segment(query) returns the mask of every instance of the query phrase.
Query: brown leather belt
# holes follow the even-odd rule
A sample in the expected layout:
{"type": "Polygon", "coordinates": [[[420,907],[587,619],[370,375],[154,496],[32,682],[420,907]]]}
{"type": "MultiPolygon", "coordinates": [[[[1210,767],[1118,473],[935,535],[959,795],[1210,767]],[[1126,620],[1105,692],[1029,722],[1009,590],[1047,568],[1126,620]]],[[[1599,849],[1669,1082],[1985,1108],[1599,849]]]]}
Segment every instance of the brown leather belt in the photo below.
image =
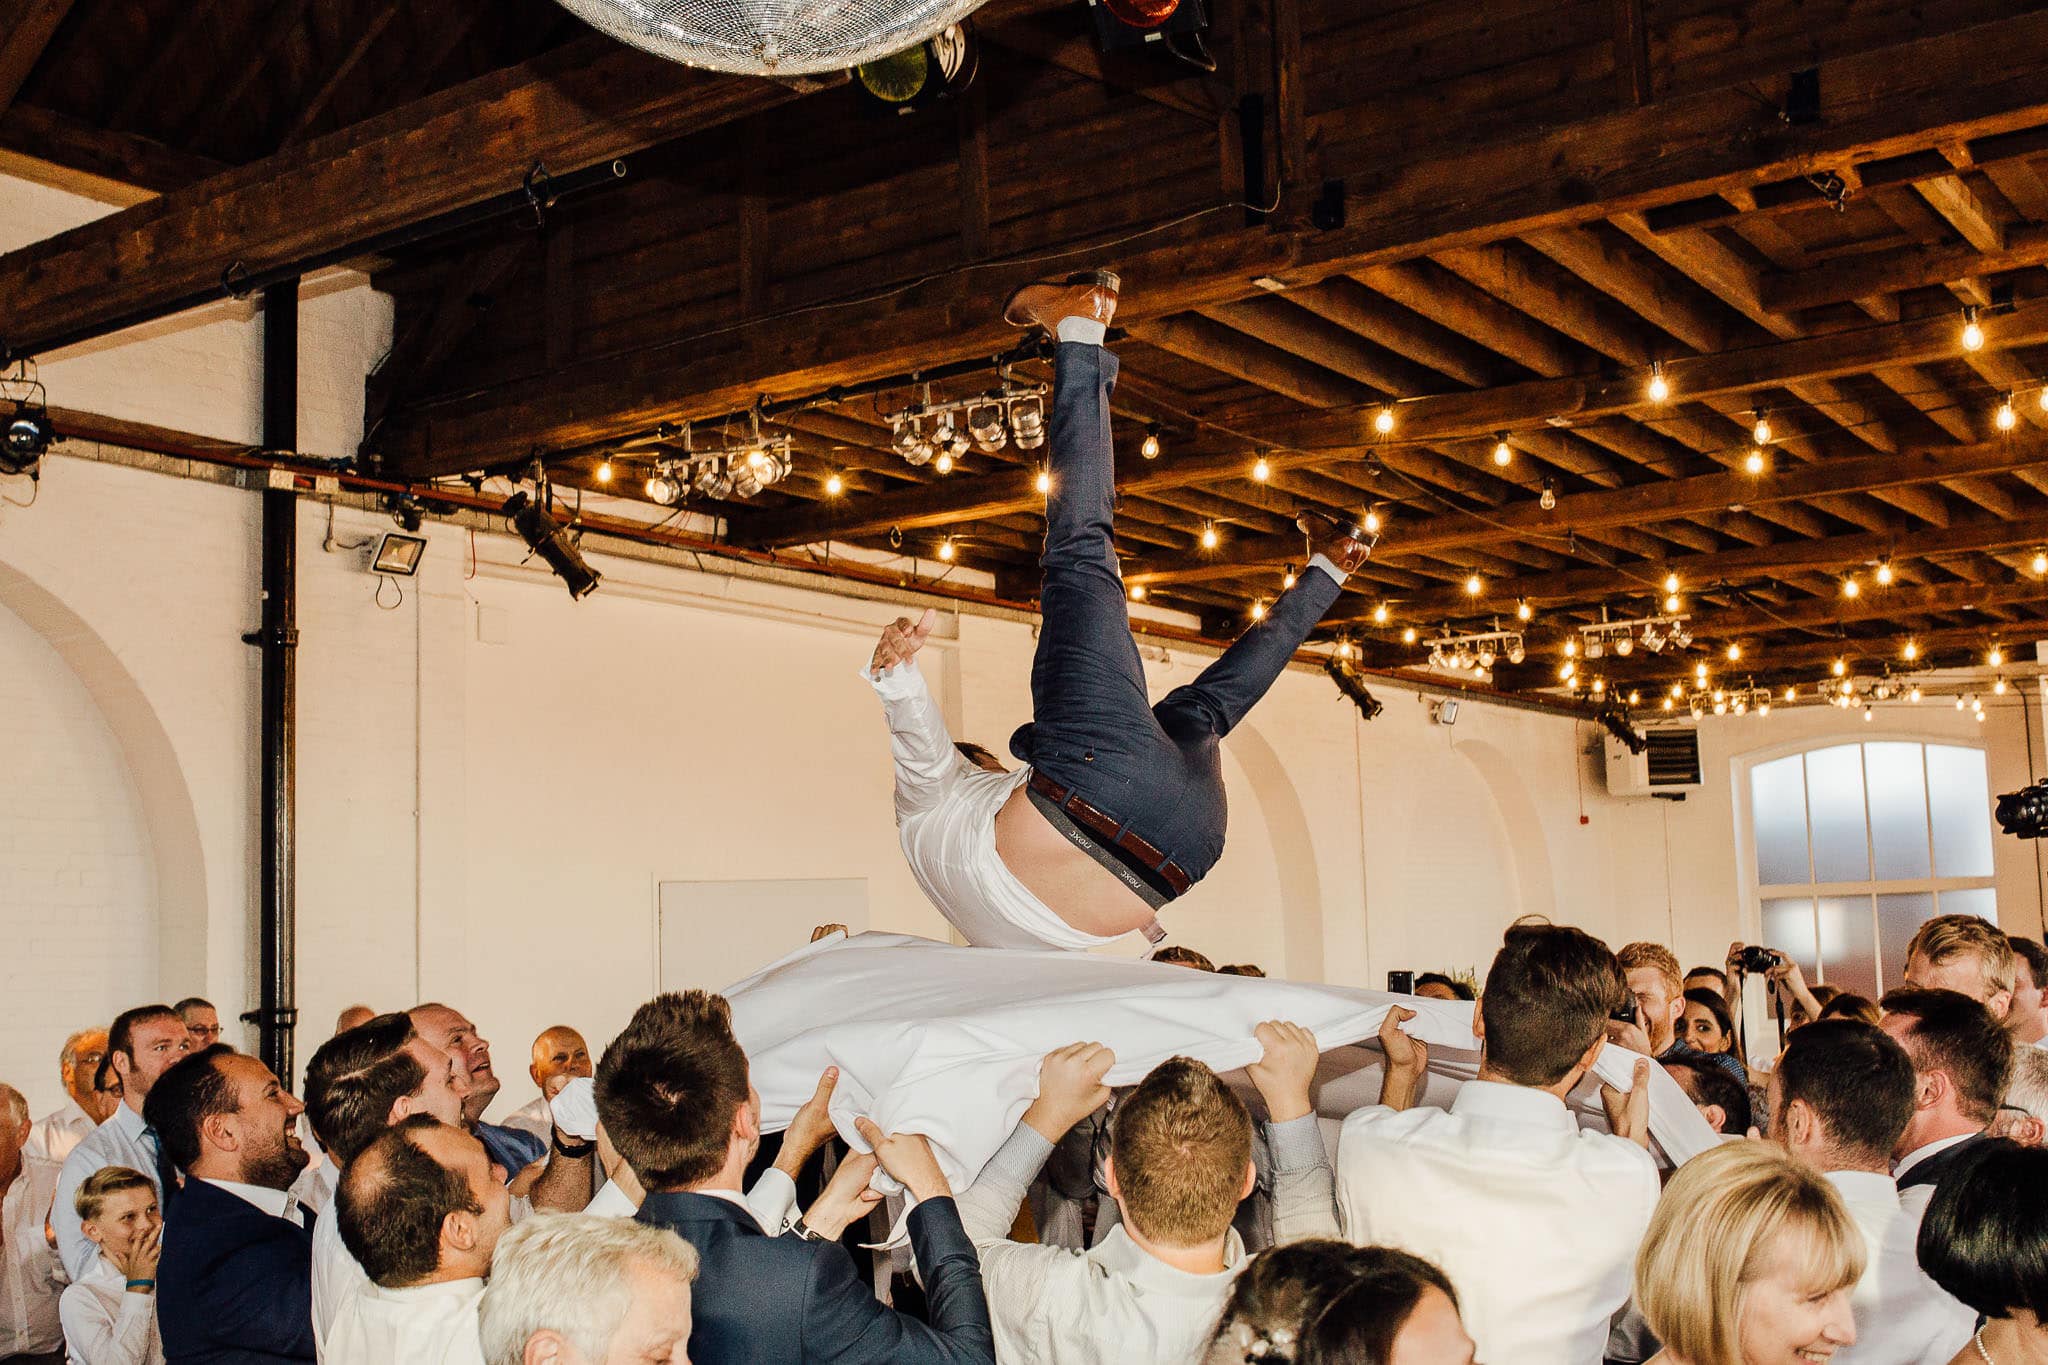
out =
{"type": "Polygon", "coordinates": [[[1135,833],[1123,827],[1117,819],[1093,806],[1036,769],[1027,782],[1030,789],[1054,803],[1076,824],[1101,841],[1107,847],[1126,855],[1164,883],[1176,897],[1185,894],[1193,883],[1187,874],[1158,849],[1135,833]]]}

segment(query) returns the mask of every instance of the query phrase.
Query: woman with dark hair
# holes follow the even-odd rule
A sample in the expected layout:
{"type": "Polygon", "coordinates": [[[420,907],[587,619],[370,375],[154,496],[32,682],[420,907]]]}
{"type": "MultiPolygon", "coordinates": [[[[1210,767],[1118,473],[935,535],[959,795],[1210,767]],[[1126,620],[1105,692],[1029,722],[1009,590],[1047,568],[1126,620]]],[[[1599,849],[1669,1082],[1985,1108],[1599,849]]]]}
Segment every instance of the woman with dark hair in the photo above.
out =
{"type": "Polygon", "coordinates": [[[1714,1054],[1736,1054],[1735,1024],[1726,1000],[1719,992],[1704,988],[1694,988],[1684,991],[1684,1009],[1679,1024],[1678,1039],[1700,1052],[1714,1054]]]}
{"type": "Polygon", "coordinates": [[[1472,1365],[1475,1347],[1460,1322],[1455,1293],[1443,1272],[1422,1259],[1387,1247],[1356,1247],[1333,1240],[1307,1240],[1273,1248],[1255,1257],[1236,1280],[1202,1365],[1472,1365]]]}
{"type": "Polygon", "coordinates": [[[1475,1344],[1463,1326],[1454,1289],[1440,1270],[1426,1260],[1389,1248],[1362,1248],[1354,1281],[1307,1326],[1296,1358],[1300,1365],[1474,1365],[1475,1344]]]}
{"type": "Polygon", "coordinates": [[[1820,1019],[1845,1018],[1860,1021],[1874,1026],[1879,1024],[1882,1012],[1873,1000],[1860,994],[1841,992],[1826,1002],[1820,1012],[1820,1019]]]}
{"type": "Polygon", "coordinates": [[[1916,1249],[1921,1266],[1942,1289],[1988,1320],[1949,1365],[2015,1365],[2048,1357],[2048,1150],[2024,1147],[2005,1139],[1983,1139],[1943,1176],[1922,1220],[1916,1249]]]}

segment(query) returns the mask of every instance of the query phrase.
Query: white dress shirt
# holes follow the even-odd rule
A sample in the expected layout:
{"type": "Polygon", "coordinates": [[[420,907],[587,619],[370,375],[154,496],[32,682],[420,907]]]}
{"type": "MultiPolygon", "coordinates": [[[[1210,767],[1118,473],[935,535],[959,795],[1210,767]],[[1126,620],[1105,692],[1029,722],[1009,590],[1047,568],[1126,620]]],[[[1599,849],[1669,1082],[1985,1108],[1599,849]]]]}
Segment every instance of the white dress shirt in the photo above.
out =
{"type": "Polygon", "coordinates": [[[332,1160],[321,1168],[329,1173],[323,1181],[327,1194],[327,1212],[315,1221],[312,1240],[311,1267],[312,1322],[318,1358],[324,1362],[329,1358],[329,1339],[347,1304],[374,1286],[340,1237],[338,1212],[334,1209],[333,1194],[340,1172],[332,1160]]]}
{"type": "Polygon", "coordinates": [[[483,1365],[478,1328],[478,1304],[486,1284],[479,1277],[390,1290],[373,1284],[348,1301],[329,1336],[322,1359],[341,1365],[483,1365]]]}
{"type": "Polygon", "coordinates": [[[57,1238],[58,1253],[70,1279],[77,1282],[89,1274],[99,1254],[98,1247],[85,1236],[73,1202],[78,1186],[99,1170],[117,1166],[132,1169],[149,1179],[163,1201],[158,1176],[156,1147],[139,1112],[124,1102],[74,1148],[63,1164],[49,1220],[57,1238]]]}
{"type": "Polygon", "coordinates": [[[126,1293],[126,1277],[102,1254],[87,1277],[62,1291],[60,1312],[69,1365],[164,1365],[165,1358],[158,1331],[154,1293],[126,1293]]]}
{"type": "Polygon", "coordinates": [[[901,844],[914,876],[929,899],[970,944],[980,947],[1085,950],[1117,939],[1084,933],[1069,925],[1024,886],[1002,860],[996,848],[995,819],[1002,806],[1032,775],[1028,765],[1005,773],[984,770],[960,755],[915,660],[884,670],[878,678],[862,670],[883,703],[890,731],[895,778],[895,806],[901,844]]]}
{"type": "Polygon", "coordinates": [[[25,1154],[61,1165],[69,1155],[98,1125],[74,1100],[67,1100],[65,1106],[33,1123],[24,1149],[25,1154]]]}
{"type": "MultiPolygon", "coordinates": [[[[1053,1245],[1016,1243],[1007,1237],[1029,1187],[1053,1151],[1053,1144],[1021,1122],[971,1185],[956,1197],[964,1228],[977,1247],[999,1360],[1045,1365],[1181,1365],[1200,1356],[1247,1254],[1236,1230],[1227,1232],[1223,1271],[1202,1275],[1174,1268],[1137,1246],[1121,1223],[1086,1253],[1053,1245]]],[[[1280,1127],[1303,1130],[1316,1151],[1313,1165],[1293,1168],[1312,1184],[1306,1195],[1329,1218],[1331,1176],[1314,1115],[1280,1127]]],[[[1291,1167],[1282,1159],[1276,1178],[1276,1204],[1295,1191],[1284,1182],[1291,1167]]]]}
{"type": "Polygon", "coordinates": [[[44,1222],[58,1186],[59,1171],[55,1163],[24,1157],[21,1168],[0,1203],[0,1301],[0,1360],[15,1354],[30,1355],[55,1351],[63,1345],[58,1307],[61,1284],[57,1276],[57,1263],[45,1237],[44,1222]]]}
{"type": "Polygon", "coordinates": [[[1835,1365],[1943,1365],[1966,1347],[1976,1326],[1976,1313],[1946,1293],[1925,1274],[1917,1260],[1918,1214],[1908,1212],[1892,1178],[1876,1172],[1840,1171],[1825,1175],[1839,1192],[1866,1244],[1869,1259],[1851,1297],[1857,1332],[1856,1345],[1838,1351],[1835,1365]]]}
{"type": "Polygon", "coordinates": [[[607,1180],[587,1205],[584,1212],[594,1216],[631,1218],[637,1214],[637,1206],[613,1180],[607,1180]]]}
{"type": "Polygon", "coordinates": [[[1338,1201],[1345,1233],[1353,1243],[1394,1245],[1438,1264],[1458,1290],[1465,1323],[1484,1361],[1515,1365],[1601,1365],[1611,1317],[1628,1299],[1634,1258],[1661,1190],[1649,1152],[1625,1139],[1581,1129],[1560,1099],[1540,1090],[1487,1081],[1465,1083],[1448,1111],[1420,1106],[1402,1112],[1375,1105],[1355,1112],[1342,1125],[1337,1160],[1338,1201]]]}
{"type": "MultiPolygon", "coordinates": [[[[1895,1163],[1893,1173],[1895,1183],[1922,1162],[1979,1135],[1974,1132],[1936,1140],[1915,1149],[1895,1163]]],[[[1902,1205],[1916,1225],[1924,1215],[1938,1187],[1937,1183],[1924,1183],[1900,1191],[1902,1205]]]]}

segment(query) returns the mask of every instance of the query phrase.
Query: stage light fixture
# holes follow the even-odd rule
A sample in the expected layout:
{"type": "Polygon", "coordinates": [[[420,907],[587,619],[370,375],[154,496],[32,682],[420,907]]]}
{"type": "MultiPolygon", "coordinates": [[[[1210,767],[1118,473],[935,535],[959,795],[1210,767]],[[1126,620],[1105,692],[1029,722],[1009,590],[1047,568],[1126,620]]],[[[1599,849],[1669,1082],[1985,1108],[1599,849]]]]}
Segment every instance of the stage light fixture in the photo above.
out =
{"type": "Polygon", "coordinates": [[[57,437],[45,407],[21,404],[16,409],[6,428],[4,445],[0,445],[0,474],[16,476],[33,474],[42,456],[57,437]]]}
{"type": "Polygon", "coordinates": [[[1010,420],[1013,438],[1019,449],[1030,450],[1040,448],[1045,440],[1043,400],[1035,396],[1018,401],[1011,407],[1010,420]]]}
{"type": "Polygon", "coordinates": [[[1481,671],[1491,670],[1497,657],[1491,645],[1483,643],[1478,649],[1475,656],[1477,666],[1481,671]]]}
{"type": "Polygon", "coordinates": [[[994,404],[982,404],[968,408],[966,416],[968,431],[977,448],[984,453],[993,453],[1001,450],[1009,440],[1002,409],[994,404]]]}
{"type": "Polygon", "coordinates": [[[1365,686],[1362,677],[1349,663],[1340,644],[1340,654],[1336,657],[1325,659],[1325,671],[1342,693],[1355,704],[1364,720],[1370,721],[1382,712],[1383,706],[1365,686]]]}
{"type": "Polygon", "coordinates": [[[731,498],[735,491],[735,481],[729,469],[719,460],[706,460],[697,467],[694,486],[698,493],[711,500],[726,500],[731,498]]]}
{"type": "Polygon", "coordinates": [[[851,74],[854,84],[874,100],[900,114],[908,114],[946,96],[962,93],[974,79],[978,65],[978,46],[969,25],[953,24],[913,47],[854,66],[851,74]]]}
{"type": "Polygon", "coordinates": [[[509,497],[500,509],[532,553],[538,555],[565,584],[573,600],[578,600],[597,589],[602,576],[588,564],[561,524],[522,488],[509,497]]]}
{"type": "Polygon", "coordinates": [[[1632,653],[1635,643],[1633,637],[1624,633],[1616,637],[1613,642],[1614,653],[1619,657],[1627,657],[1632,653]]]}
{"type": "Polygon", "coordinates": [[[1526,655],[1525,643],[1520,635],[1511,638],[1507,651],[1507,657],[1510,664],[1519,665],[1525,661],[1526,655]]]}
{"type": "Polygon", "coordinates": [[[736,455],[728,458],[727,470],[734,496],[743,499],[750,499],[761,491],[764,486],[761,477],[762,469],[759,464],[736,455]]]}
{"type": "Polygon", "coordinates": [[[1583,650],[1584,657],[1589,660],[1595,660],[1604,656],[1605,650],[1604,640],[1597,636],[1592,636],[1586,640],[1583,650]]]}
{"type": "Polygon", "coordinates": [[[1652,653],[1660,653],[1666,641],[1653,622],[1645,625],[1642,633],[1641,642],[1644,648],[1652,653]]]}
{"type": "Polygon", "coordinates": [[[664,506],[672,506],[683,497],[684,489],[666,467],[658,467],[644,482],[644,492],[651,501],[664,506]]]}
{"type": "Polygon", "coordinates": [[[1693,638],[1685,623],[1681,621],[1673,624],[1670,642],[1674,648],[1685,649],[1691,645],[1693,638]]]}

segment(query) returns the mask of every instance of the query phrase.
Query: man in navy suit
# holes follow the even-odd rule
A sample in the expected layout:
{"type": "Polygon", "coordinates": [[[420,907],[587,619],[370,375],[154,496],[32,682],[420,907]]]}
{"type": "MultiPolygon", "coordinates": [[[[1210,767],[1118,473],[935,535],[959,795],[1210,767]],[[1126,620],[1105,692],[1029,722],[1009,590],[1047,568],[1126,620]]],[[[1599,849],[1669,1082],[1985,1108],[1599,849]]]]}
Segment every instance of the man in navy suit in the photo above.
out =
{"type": "Polygon", "coordinates": [[[966,1235],[948,1183],[922,1136],[882,1134],[863,1120],[863,1132],[875,1150],[844,1162],[827,1191],[790,1233],[777,1237],[764,1230],[742,1195],[742,1179],[760,1141],[760,1099],[750,1083],[746,1056],[733,1035],[727,1002],[717,994],[665,994],[644,1005],[605,1053],[596,1076],[596,1098],[604,1130],[647,1192],[639,1220],[673,1230],[694,1246],[701,1257],[687,1356],[697,1365],[993,1365],[994,1346],[977,1253],[966,1235]],[[874,1201],[864,1188],[878,1161],[917,1200],[907,1226],[930,1306],[930,1323],[901,1315],[876,1299],[835,1237],[874,1201]]]}
{"type": "Polygon", "coordinates": [[[270,1365],[275,1362],[314,1362],[316,1355],[311,1319],[311,1234],[287,1190],[309,1161],[294,1130],[303,1107],[262,1062],[217,1044],[186,1058],[159,1077],[144,1105],[144,1118],[157,1135],[165,1155],[186,1177],[164,1226],[156,1286],[159,1328],[167,1365],[270,1365]]]}

